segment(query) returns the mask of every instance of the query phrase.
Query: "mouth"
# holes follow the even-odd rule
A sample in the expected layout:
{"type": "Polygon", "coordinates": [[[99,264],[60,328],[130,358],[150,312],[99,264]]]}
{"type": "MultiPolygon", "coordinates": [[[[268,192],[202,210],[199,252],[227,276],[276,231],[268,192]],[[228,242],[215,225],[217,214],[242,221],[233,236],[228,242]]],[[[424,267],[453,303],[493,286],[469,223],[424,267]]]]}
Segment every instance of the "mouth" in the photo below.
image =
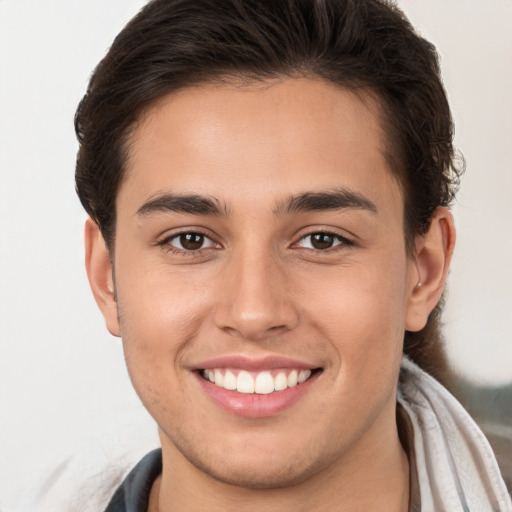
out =
{"type": "Polygon", "coordinates": [[[236,416],[255,419],[277,416],[299,403],[303,403],[304,397],[311,396],[324,369],[316,364],[302,360],[273,355],[253,357],[237,354],[230,354],[199,362],[191,368],[205,396],[221,409],[236,416]]]}
{"type": "Polygon", "coordinates": [[[210,368],[208,369],[201,369],[197,372],[205,380],[224,390],[233,391],[243,394],[269,395],[302,385],[314,376],[323,370],[320,368],[304,369],[298,368],[275,368],[259,371],[248,371],[243,369],[233,368],[210,368]]]}

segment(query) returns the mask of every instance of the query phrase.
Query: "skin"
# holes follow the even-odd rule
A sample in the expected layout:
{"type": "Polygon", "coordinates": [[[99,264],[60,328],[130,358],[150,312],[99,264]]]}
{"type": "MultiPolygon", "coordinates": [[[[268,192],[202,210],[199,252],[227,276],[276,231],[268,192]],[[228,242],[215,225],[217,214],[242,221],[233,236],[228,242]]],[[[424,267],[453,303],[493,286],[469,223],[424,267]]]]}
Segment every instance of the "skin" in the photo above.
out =
{"type": "Polygon", "coordinates": [[[397,434],[395,395],[405,329],[421,330],[442,292],[454,244],[454,227],[449,211],[439,208],[426,235],[417,239],[415,257],[406,255],[401,188],[387,167],[383,152],[385,143],[378,120],[378,102],[368,94],[356,94],[314,79],[285,80],[250,86],[206,85],[182,90],[165,97],[145,113],[131,141],[127,173],[118,194],[115,252],[109,255],[97,226],[89,220],[86,227],[86,262],[91,286],[111,333],[122,338],[129,372],[137,393],[158,424],[163,452],[163,472],[152,490],[150,510],[295,511],[299,510],[408,511],[409,466],[397,434]],[[217,406],[203,391],[194,370],[200,360],[239,353],[252,358],[275,355],[298,359],[323,370],[300,399],[280,414],[264,418],[241,418],[217,406]],[[301,194],[338,191],[342,189],[365,199],[375,210],[354,205],[335,209],[285,211],[291,197],[301,194]],[[163,194],[215,197],[219,213],[195,214],[143,207],[163,194]],[[195,252],[182,247],[178,233],[205,233],[204,245],[195,252]],[[312,246],[312,233],[332,232],[332,247],[322,250],[312,246]]]}

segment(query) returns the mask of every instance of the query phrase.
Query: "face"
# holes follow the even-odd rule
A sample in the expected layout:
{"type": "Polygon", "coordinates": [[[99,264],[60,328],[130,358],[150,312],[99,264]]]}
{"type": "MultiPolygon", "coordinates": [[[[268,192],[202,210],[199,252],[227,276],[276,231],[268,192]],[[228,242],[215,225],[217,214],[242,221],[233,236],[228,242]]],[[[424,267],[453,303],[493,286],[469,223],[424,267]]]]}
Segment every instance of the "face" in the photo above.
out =
{"type": "Polygon", "coordinates": [[[110,331],[122,336],[130,376],[141,399],[159,425],[164,453],[181,470],[202,472],[218,480],[251,487],[277,487],[301,481],[378,449],[389,436],[396,436],[395,395],[404,331],[411,315],[410,295],[419,278],[415,262],[406,256],[403,225],[403,196],[383,157],[384,142],[376,115],[378,107],[371,97],[352,93],[317,80],[290,80],[250,86],[209,85],[181,90],[164,98],[146,113],[131,140],[126,176],[118,195],[114,262],[118,317],[106,314],[110,331]]]}

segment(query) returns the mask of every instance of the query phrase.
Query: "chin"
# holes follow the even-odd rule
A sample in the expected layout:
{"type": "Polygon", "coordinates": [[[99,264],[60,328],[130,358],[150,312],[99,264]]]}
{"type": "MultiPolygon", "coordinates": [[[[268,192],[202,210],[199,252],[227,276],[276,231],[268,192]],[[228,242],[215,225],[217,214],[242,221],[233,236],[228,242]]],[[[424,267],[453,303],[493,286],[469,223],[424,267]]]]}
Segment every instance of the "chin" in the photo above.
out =
{"type": "Polygon", "coordinates": [[[313,477],[337,460],[333,450],[324,454],[321,446],[300,447],[292,445],[285,447],[285,442],[280,443],[278,450],[275,443],[263,443],[267,446],[248,446],[252,443],[233,443],[220,449],[213,449],[212,445],[193,445],[182,442],[175,445],[183,458],[182,460],[217,482],[246,489],[276,489],[290,487],[301,483],[313,477]]]}
{"type": "MultiPolygon", "coordinates": [[[[255,490],[259,489],[263,490],[285,488],[291,487],[307,480],[320,471],[323,468],[294,463],[289,464],[283,463],[282,460],[267,460],[261,464],[250,463],[246,461],[242,462],[238,461],[231,465],[227,460],[221,464],[214,467],[192,463],[203,472],[215,480],[221,483],[242,488],[255,490]]],[[[314,466],[320,466],[319,463],[314,466]]]]}

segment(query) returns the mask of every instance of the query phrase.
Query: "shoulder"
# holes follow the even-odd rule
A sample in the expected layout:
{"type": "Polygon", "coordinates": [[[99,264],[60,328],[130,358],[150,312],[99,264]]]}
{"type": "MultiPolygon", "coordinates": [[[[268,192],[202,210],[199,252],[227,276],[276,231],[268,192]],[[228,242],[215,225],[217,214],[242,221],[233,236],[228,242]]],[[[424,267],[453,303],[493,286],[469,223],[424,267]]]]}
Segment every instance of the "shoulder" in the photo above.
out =
{"type": "Polygon", "coordinates": [[[85,453],[78,454],[63,462],[46,476],[39,484],[29,489],[24,489],[19,494],[19,498],[6,509],[2,509],[2,512],[68,512],[97,512],[105,510],[115,492],[122,484],[131,471],[146,452],[142,453],[139,449],[127,452],[122,455],[117,454],[113,458],[106,450],[97,448],[89,450],[85,453]]]}
{"type": "Polygon", "coordinates": [[[493,452],[486,438],[478,426],[457,400],[437,381],[405,357],[401,369],[397,400],[407,417],[410,428],[410,460],[414,461],[417,474],[422,510],[450,510],[467,509],[512,512],[512,504],[493,452]]]}
{"type": "Polygon", "coordinates": [[[155,481],[162,471],[162,453],[161,449],[155,449],[143,457],[143,458],[129,473],[113,495],[105,511],[106,512],[147,512],[151,490],[155,481]]]}

